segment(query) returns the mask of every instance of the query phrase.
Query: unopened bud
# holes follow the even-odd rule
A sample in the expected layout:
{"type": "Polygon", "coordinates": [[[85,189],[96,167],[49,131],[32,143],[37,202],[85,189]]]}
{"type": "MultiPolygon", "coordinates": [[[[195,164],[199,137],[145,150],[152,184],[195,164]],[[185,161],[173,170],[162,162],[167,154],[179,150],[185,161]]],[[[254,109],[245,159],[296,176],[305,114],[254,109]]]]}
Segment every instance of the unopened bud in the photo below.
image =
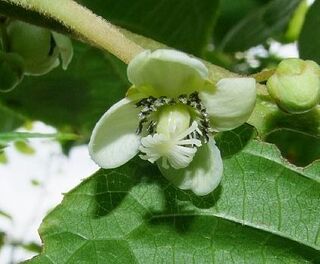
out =
{"type": "Polygon", "coordinates": [[[24,60],[24,64],[25,74],[34,75],[42,75],[47,73],[60,64],[59,57],[61,58],[64,69],[70,61],[73,53],[71,41],[66,37],[60,34],[54,33],[47,29],[36,26],[17,20],[11,20],[7,27],[8,45],[9,51],[20,55],[24,60]]]}
{"type": "Polygon", "coordinates": [[[270,95],[276,102],[280,108],[289,113],[303,113],[308,111],[315,107],[320,101],[320,69],[319,65],[312,61],[308,60],[305,61],[300,59],[286,59],[279,64],[275,73],[271,76],[267,82],[267,87],[270,95]]]}

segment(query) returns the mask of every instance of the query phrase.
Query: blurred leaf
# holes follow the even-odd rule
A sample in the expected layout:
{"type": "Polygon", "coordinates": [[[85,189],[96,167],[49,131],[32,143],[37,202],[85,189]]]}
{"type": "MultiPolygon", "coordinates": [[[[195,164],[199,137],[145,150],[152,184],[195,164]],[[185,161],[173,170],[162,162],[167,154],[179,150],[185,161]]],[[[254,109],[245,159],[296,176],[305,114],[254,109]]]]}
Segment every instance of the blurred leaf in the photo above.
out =
{"type": "Polygon", "coordinates": [[[282,35],[286,29],[293,13],[295,11],[301,0],[273,0],[262,7],[253,11],[232,28],[226,35],[221,44],[218,48],[228,52],[244,51],[259,44],[263,44],[269,38],[276,38],[282,35]]]}
{"type": "Polygon", "coordinates": [[[309,10],[306,16],[304,25],[300,35],[298,44],[300,56],[303,59],[310,59],[316,61],[320,65],[320,48],[319,50],[320,42],[320,38],[318,37],[320,34],[320,15],[319,17],[320,11],[320,0],[316,0],[309,10]]]}
{"type": "Polygon", "coordinates": [[[36,187],[41,185],[41,182],[40,181],[36,179],[32,179],[31,182],[32,185],[36,187]]]}
{"type": "Polygon", "coordinates": [[[0,250],[4,244],[5,237],[5,233],[4,233],[0,231],[0,250]]]}
{"type": "Polygon", "coordinates": [[[0,49],[0,93],[3,92],[8,92],[15,88],[22,80],[24,75],[23,63],[23,59],[19,55],[12,53],[8,53],[2,52],[0,49]]]}
{"type": "Polygon", "coordinates": [[[18,241],[15,241],[9,244],[14,247],[20,247],[28,251],[35,253],[40,253],[41,251],[41,246],[38,244],[34,242],[27,243],[18,241]]]}
{"type": "MultiPolygon", "coordinates": [[[[8,161],[8,159],[4,151],[1,150],[5,147],[0,145],[0,164],[6,164],[8,161]]],[[[0,214],[1,216],[1,212],[0,214]]]]}
{"type": "Polygon", "coordinates": [[[40,253],[41,251],[41,246],[39,244],[35,243],[28,243],[26,244],[22,244],[22,247],[26,250],[31,251],[29,252],[40,253]]]}
{"type": "MultiPolygon", "coordinates": [[[[46,217],[40,229],[40,233],[44,243],[42,254],[27,263],[80,263],[177,263],[319,263],[320,259],[319,215],[320,193],[319,163],[305,170],[293,166],[281,159],[278,150],[269,144],[252,141],[242,151],[224,161],[224,176],[221,186],[210,195],[203,197],[198,197],[189,192],[178,190],[168,183],[155,166],[146,163],[132,161],[122,167],[112,170],[101,170],[66,195],[62,203],[46,217]]],[[[235,144],[239,144],[239,140],[233,138],[235,144]]]]}
{"type": "Polygon", "coordinates": [[[218,10],[219,0],[204,0],[200,1],[188,0],[160,0],[156,1],[152,0],[138,0],[134,1],[126,0],[79,0],[79,2],[103,17],[115,24],[139,34],[149,37],[175,48],[200,56],[203,49],[208,43],[210,34],[212,30],[214,21],[218,10]]]}
{"type": "Polygon", "coordinates": [[[271,0],[236,0],[238,1],[230,0],[220,0],[220,4],[219,9],[217,20],[215,27],[214,26],[213,41],[215,46],[220,46],[221,42],[227,33],[245,17],[252,12],[256,10],[270,1],[271,0]]]}
{"type": "Polygon", "coordinates": [[[309,5],[307,0],[302,0],[301,2],[295,11],[289,23],[288,28],[285,34],[284,39],[286,42],[293,42],[297,40],[301,32],[302,28],[304,24],[305,18],[309,8],[309,5]]]}
{"type": "Polygon", "coordinates": [[[56,133],[51,134],[39,133],[18,132],[9,132],[7,133],[0,133],[0,145],[5,145],[9,143],[10,142],[20,141],[24,141],[33,138],[50,138],[60,140],[72,140],[78,138],[78,136],[74,134],[56,133]]]}
{"type": "Polygon", "coordinates": [[[28,144],[24,141],[18,141],[14,142],[14,145],[17,150],[21,153],[27,155],[31,155],[35,154],[35,149],[33,148],[28,144]]]}
{"type": "Polygon", "coordinates": [[[12,218],[9,214],[5,212],[0,210],[0,217],[4,217],[10,220],[12,220],[12,218]]]}
{"type": "MultiPolygon", "coordinates": [[[[9,132],[14,130],[20,126],[22,125],[25,120],[25,118],[16,113],[4,106],[0,104],[0,132],[9,132]]],[[[1,95],[0,98],[1,100],[1,95]]]]}

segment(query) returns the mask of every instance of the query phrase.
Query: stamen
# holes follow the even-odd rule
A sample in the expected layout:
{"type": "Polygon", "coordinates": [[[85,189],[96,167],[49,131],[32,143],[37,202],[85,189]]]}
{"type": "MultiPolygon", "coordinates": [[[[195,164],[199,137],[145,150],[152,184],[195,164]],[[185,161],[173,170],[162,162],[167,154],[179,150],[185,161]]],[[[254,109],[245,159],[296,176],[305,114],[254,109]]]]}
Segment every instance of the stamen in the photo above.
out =
{"type": "Polygon", "coordinates": [[[159,134],[149,135],[141,139],[141,145],[139,149],[145,155],[140,155],[140,158],[147,160],[153,163],[161,158],[162,158],[162,165],[164,168],[168,168],[170,163],[170,166],[176,169],[179,169],[187,167],[193,159],[194,156],[197,151],[197,147],[201,147],[201,141],[195,138],[186,138],[198,129],[198,124],[194,121],[190,127],[181,133],[177,135],[173,135],[167,136],[163,134],[159,134]]]}

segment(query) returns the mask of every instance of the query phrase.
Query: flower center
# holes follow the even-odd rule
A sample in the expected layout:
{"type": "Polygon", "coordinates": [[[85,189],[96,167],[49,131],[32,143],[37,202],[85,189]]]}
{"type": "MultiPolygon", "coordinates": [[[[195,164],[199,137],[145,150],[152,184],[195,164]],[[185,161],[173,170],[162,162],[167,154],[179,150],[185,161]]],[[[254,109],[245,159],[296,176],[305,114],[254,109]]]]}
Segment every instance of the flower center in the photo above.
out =
{"type": "Polygon", "coordinates": [[[201,141],[207,144],[209,136],[212,131],[210,125],[207,112],[196,92],[189,96],[183,95],[179,96],[177,100],[164,97],[157,98],[151,97],[143,99],[135,105],[142,108],[139,114],[139,125],[137,129],[137,134],[143,133],[148,135],[141,139],[141,145],[139,149],[142,153],[140,157],[153,163],[161,159],[161,164],[166,170],[170,166],[176,169],[186,168],[189,165],[197,151],[197,148],[201,146],[201,141]]]}

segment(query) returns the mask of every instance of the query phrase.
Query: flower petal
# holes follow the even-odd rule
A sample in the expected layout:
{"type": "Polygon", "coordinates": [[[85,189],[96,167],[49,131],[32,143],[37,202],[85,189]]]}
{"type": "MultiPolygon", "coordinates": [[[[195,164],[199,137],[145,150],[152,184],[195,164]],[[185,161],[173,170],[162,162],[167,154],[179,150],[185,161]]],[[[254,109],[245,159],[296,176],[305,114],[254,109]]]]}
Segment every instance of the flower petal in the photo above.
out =
{"type": "Polygon", "coordinates": [[[119,167],[135,156],[138,152],[138,148],[140,144],[140,137],[135,133],[138,125],[138,115],[139,111],[129,99],[122,99],[108,110],[97,123],[93,131],[89,144],[89,150],[91,158],[101,167],[106,169],[119,167]]]}
{"type": "Polygon", "coordinates": [[[177,170],[172,168],[166,169],[161,166],[161,162],[158,163],[159,168],[163,175],[179,188],[185,190],[192,190],[195,194],[200,196],[209,194],[211,192],[218,186],[221,180],[223,173],[223,163],[221,157],[220,152],[212,138],[208,143],[199,148],[193,160],[187,168],[177,170]]]}
{"type": "Polygon", "coordinates": [[[248,120],[254,108],[256,99],[256,81],[252,78],[225,78],[218,82],[215,89],[208,90],[199,92],[199,96],[205,106],[210,117],[211,124],[214,130],[221,131],[230,130],[239,126],[248,120]]]}
{"type": "Polygon", "coordinates": [[[153,52],[148,50],[141,53],[137,56],[129,63],[127,72],[129,81],[137,87],[143,89],[149,95],[157,97],[162,96],[166,96],[172,98],[176,97],[182,94],[188,94],[198,90],[202,87],[208,75],[208,70],[202,62],[189,56],[185,53],[173,50],[160,49],[153,52]]]}

